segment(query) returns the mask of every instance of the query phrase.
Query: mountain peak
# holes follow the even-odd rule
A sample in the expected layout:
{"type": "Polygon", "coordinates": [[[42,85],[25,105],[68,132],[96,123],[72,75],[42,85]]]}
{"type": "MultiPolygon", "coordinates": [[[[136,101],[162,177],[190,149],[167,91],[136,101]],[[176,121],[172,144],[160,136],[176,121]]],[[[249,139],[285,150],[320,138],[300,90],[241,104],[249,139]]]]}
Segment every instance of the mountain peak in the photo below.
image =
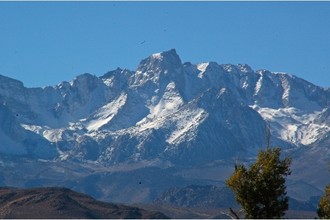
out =
{"type": "Polygon", "coordinates": [[[137,70],[143,72],[147,72],[151,70],[153,71],[156,70],[160,71],[164,70],[171,70],[179,68],[182,66],[182,62],[175,49],[170,50],[159,53],[156,53],[141,61],[137,70]]]}
{"type": "Polygon", "coordinates": [[[156,59],[163,59],[161,60],[168,59],[173,59],[177,61],[179,59],[180,61],[180,59],[175,49],[169,49],[171,50],[161,52],[159,53],[152,54],[151,57],[155,58],[156,59]]]}

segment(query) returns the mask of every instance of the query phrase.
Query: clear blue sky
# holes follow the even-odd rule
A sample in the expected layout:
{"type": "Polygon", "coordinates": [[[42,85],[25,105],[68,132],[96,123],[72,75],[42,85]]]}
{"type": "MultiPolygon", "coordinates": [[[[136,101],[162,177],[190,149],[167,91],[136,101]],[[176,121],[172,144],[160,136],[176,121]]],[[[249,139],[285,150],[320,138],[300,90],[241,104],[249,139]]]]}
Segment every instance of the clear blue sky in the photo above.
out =
{"type": "Polygon", "coordinates": [[[150,54],[175,48],[183,62],[189,61],[196,63],[211,61],[236,64],[241,63],[249,64],[254,70],[261,69],[286,72],[299,76],[317,85],[330,87],[330,2],[0,2],[0,74],[20,80],[28,87],[54,85],[64,80],[72,80],[75,76],[87,72],[99,76],[118,67],[135,70],[141,60],[150,54]]]}

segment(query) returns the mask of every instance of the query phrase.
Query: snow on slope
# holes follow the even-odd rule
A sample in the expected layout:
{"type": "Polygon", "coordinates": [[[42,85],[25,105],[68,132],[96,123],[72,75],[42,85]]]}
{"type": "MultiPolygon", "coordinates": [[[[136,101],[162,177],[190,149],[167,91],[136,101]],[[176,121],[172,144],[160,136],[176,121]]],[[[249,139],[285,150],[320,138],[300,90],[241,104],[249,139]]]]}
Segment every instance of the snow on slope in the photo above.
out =
{"type": "Polygon", "coordinates": [[[315,119],[322,114],[324,110],[307,113],[303,113],[298,109],[292,107],[275,109],[269,108],[261,108],[255,105],[252,108],[259,112],[262,117],[270,124],[272,130],[272,134],[278,137],[287,142],[292,143],[298,146],[301,145],[310,145],[321,139],[330,132],[330,124],[316,122],[315,119]]]}
{"type": "Polygon", "coordinates": [[[165,117],[170,114],[178,110],[179,107],[183,105],[183,100],[181,96],[179,94],[176,89],[176,86],[174,82],[170,82],[166,87],[165,91],[159,102],[154,106],[151,105],[149,108],[150,110],[150,115],[146,116],[149,118],[160,117],[165,117]]]}
{"type": "Polygon", "coordinates": [[[218,136],[208,145],[226,149],[238,149],[231,146],[246,143],[254,145],[261,144],[255,140],[260,139],[261,130],[252,134],[249,130],[248,124],[262,125],[263,121],[249,118],[253,114],[246,114],[246,106],[249,106],[260,114],[262,118],[270,123],[273,138],[297,146],[315,144],[327,137],[330,131],[330,121],[324,116],[330,104],[329,91],[311,84],[294,76],[283,73],[273,73],[266,70],[254,71],[247,65],[218,64],[214,62],[209,62],[193,65],[189,63],[182,64],[175,50],[154,54],[141,61],[136,71],[117,69],[99,77],[88,74],[80,75],[70,83],[65,82],[53,87],[30,89],[25,88],[22,83],[4,77],[0,79],[0,98],[6,102],[13,111],[20,115],[17,119],[23,129],[34,133],[51,142],[61,142],[62,148],[72,152],[71,157],[81,149],[99,148],[100,155],[111,149],[118,148],[115,152],[122,154],[121,145],[125,143],[128,148],[124,157],[128,160],[138,146],[141,151],[146,142],[153,146],[159,145],[158,154],[167,149],[175,149],[183,143],[193,143],[196,139],[206,144],[210,139],[207,134],[213,134],[218,136]],[[238,115],[241,121],[232,120],[228,125],[228,118],[222,118],[230,114],[234,105],[236,109],[233,114],[238,115]],[[218,99],[214,98],[220,91],[227,91],[231,94],[228,98],[218,99]],[[201,105],[190,105],[202,97],[201,105]],[[226,135],[234,138],[227,140],[220,135],[226,135]],[[211,90],[216,92],[204,96],[211,90]],[[201,128],[210,130],[201,132],[201,128]],[[258,122],[249,123],[250,119],[258,122]],[[223,134],[213,128],[220,129],[223,134]],[[210,116],[214,121],[207,120],[210,116]],[[15,94],[10,94],[11,88],[15,94]],[[239,136],[241,141],[235,141],[239,136]],[[202,125],[207,121],[207,126],[202,125]]]}
{"type": "Polygon", "coordinates": [[[89,121],[85,125],[88,131],[92,131],[97,130],[107,123],[112,120],[112,119],[118,112],[126,102],[127,98],[127,94],[122,93],[118,98],[107,104],[103,106],[94,114],[92,119],[88,120],[89,121]]]}
{"type": "MultiPolygon", "coordinates": [[[[56,86],[28,89],[21,82],[0,75],[0,153],[12,155],[19,154],[32,159],[51,160],[55,171],[68,161],[67,168],[76,163],[75,172],[83,167],[87,168],[93,177],[92,186],[99,184],[94,181],[95,171],[117,173],[119,167],[144,168],[150,166],[169,167],[163,164],[168,164],[179,169],[193,166],[199,172],[206,169],[197,166],[208,164],[213,174],[224,177],[233,158],[254,158],[260,148],[265,147],[266,120],[271,126],[271,144],[278,144],[284,148],[284,152],[294,156],[292,181],[296,185],[305,186],[309,185],[322,190],[328,180],[325,176],[328,172],[327,164],[330,158],[330,89],[321,88],[292,75],[264,70],[254,71],[247,65],[218,64],[214,62],[205,62],[198,64],[182,63],[175,50],[171,50],[152,55],[142,60],[135,71],[118,68],[99,77],[88,74],[82,74],[70,82],[63,82],[56,86]],[[227,164],[221,172],[212,165],[220,161],[227,164]],[[96,170],[91,164],[98,166],[96,170]],[[314,171],[320,168],[320,173],[314,171]]],[[[60,168],[62,173],[69,177],[64,168],[60,168]]],[[[39,179],[48,183],[46,179],[39,179]]],[[[87,181],[89,189],[91,184],[87,181]]]]}
{"type": "Polygon", "coordinates": [[[165,118],[174,113],[183,105],[183,101],[181,96],[178,93],[173,82],[172,82],[167,85],[167,86],[163,95],[158,102],[157,104],[157,101],[158,97],[156,96],[152,97],[151,100],[150,105],[147,106],[149,110],[150,113],[140,121],[135,124],[139,127],[139,131],[141,131],[152,128],[158,128],[162,126],[166,121],[165,118]]]}
{"type": "Polygon", "coordinates": [[[203,109],[199,108],[199,109],[192,110],[188,110],[180,111],[179,114],[180,118],[178,118],[175,129],[172,131],[166,141],[168,143],[171,145],[175,144],[179,144],[185,141],[188,142],[194,139],[197,134],[198,128],[199,125],[207,118],[208,114],[203,109]]]}

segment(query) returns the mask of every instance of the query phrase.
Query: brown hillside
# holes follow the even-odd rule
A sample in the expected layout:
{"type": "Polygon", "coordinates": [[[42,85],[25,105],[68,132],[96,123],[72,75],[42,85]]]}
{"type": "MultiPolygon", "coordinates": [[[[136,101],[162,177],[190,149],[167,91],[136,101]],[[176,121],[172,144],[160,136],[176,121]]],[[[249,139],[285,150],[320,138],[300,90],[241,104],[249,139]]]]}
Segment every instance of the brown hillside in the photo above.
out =
{"type": "Polygon", "coordinates": [[[117,218],[166,218],[166,216],[158,212],[150,212],[139,208],[102,202],[96,200],[84,194],[75,192],[66,188],[60,188],[51,187],[47,188],[26,189],[4,188],[0,188],[0,218],[23,218],[27,219],[44,218],[54,218],[58,219],[65,218],[104,218],[117,218]]]}

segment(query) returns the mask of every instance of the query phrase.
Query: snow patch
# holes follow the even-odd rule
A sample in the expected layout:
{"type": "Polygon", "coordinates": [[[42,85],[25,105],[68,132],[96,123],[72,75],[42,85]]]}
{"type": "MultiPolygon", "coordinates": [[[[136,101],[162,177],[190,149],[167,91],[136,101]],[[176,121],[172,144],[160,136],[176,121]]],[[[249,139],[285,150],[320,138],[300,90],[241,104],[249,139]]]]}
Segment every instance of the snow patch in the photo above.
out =
{"type": "Polygon", "coordinates": [[[64,128],[62,129],[58,129],[44,130],[43,133],[43,137],[44,137],[51,142],[58,142],[62,140],[62,135],[65,130],[64,128]]]}
{"type": "Polygon", "coordinates": [[[111,78],[107,78],[103,80],[104,84],[110,87],[114,86],[113,85],[114,77],[109,77],[111,78]]]}
{"type": "Polygon", "coordinates": [[[150,114],[146,116],[147,117],[137,123],[137,125],[140,125],[148,123],[154,119],[157,118],[162,118],[175,112],[182,106],[184,102],[182,98],[176,89],[176,86],[174,82],[170,82],[167,86],[164,94],[162,97],[156,105],[152,105],[152,103],[156,100],[156,96],[151,100],[154,100],[148,108],[150,109],[150,114]]]}
{"type": "Polygon", "coordinates": [[[248,88],[249,84],[247,81],[244,81],[242,87],[244,89],[248,88]]]}
{"type": "Polygon", "coordinates": [[[254,95],[257,95],[259,92],[262,86],[263,76],[263,74],[259,72],[260,77],[257,82],[255,87],[255,91],[254,95]]]}
{"type": "Polygon", "coordinates": [[[86,123],[86,127],[88,131],[93,131],[97,130],[104,125],[110,122],[113,118],[118,112],[125,104],[127,99],[127,94],[123,93],[118,97],[118,98],[111,102],[100,108],[93,117],[95,119],[93,119],[86,123]]]}
{"type": "Polygon", "coordinates": [[[294,144],[298,146],[301,145],[309,145],[314,143],[329,132],[330,132],[330,128],[327,124],[316,122],[315,120],[323,111],[315,111],[311,113],[306,113],[298,109],[292,107],[288,108],[281,108],[277,109],[267,108],[260,108],[256,105],[250,107],[259,112],[263,119],[269,122],[270,124],[273,135],[283,140],[294,144]]]}
{"type": "Polygon", "coordinates": [[[42,134],[42,133],[45,129],[44,127],[36,125],[22,124],[20,125],[26,130],[27,130],[31,131],[37,134],[42,134]]]}
{"type": "Polygon", "coordinates": [[[197,65],[197,69],[201,72],[198,74],[198,78],[203,78],[204,74],[204,73],[209,65],[209,62],[205,62],[207,63],[202,63],[197,65]]]}
{"type": "Polygon", "coordinates": [[[152,58],[157,59],[162,59],[163,57],[161,53],[154,53],[156,54],[152,54],[152,58]]]}
{"type": "Polygon", "coordinates": [[[207,118],[208,114],[202,109],[197,109],[195,110],[188,110],[180,112],[180,120],[177,121],[176,128],[169,136],[166,141],[167,143],[172,144],[177,144],[183,142],[192,140],[197,134],[197,129],[200,124],[207,118]]]}

